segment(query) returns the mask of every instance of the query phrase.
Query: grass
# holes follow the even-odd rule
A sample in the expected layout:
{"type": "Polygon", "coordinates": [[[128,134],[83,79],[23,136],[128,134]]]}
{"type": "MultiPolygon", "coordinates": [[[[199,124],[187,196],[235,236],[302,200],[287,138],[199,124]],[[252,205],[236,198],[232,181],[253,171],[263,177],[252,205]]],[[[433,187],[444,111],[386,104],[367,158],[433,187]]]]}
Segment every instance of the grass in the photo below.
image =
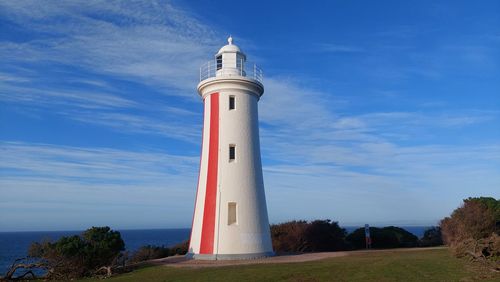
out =
{"type": "MultiPolygon", "coordinates": [[[[189,268],[177,268],[166,266],[154,266],[142,268],[133,272],[106,279],[108,281],[235,281],[239,282],[250,281],[479,281],[500,281],[500,275],[485,270],[464,260],[452,257],[446,249],[436,249],[432,250],[404,251],[357,253],[344,257],[332,258],[319,261],[281,264],[270,264],[231,266],[193,269],[189,268]]],[[[100,281],[98,280],[84,280],[88,281],[100,281]]]]}

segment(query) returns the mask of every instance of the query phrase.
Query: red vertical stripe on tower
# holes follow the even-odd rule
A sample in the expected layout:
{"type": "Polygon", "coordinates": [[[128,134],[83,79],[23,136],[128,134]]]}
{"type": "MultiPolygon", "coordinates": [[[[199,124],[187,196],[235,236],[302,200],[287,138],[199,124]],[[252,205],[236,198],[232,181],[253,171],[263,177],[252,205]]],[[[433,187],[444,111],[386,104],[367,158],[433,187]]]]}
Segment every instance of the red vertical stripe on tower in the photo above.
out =
{"type": "Polygon", "coordinates": [[[218,173],[218,164],[219,130],[219,93],[214,93],[210,95],[210,122],[209,145],[208,167],[205,199],[203,219],[200,248],[200,254],[213,254],[215,226],[216,204],[218,173]]]}

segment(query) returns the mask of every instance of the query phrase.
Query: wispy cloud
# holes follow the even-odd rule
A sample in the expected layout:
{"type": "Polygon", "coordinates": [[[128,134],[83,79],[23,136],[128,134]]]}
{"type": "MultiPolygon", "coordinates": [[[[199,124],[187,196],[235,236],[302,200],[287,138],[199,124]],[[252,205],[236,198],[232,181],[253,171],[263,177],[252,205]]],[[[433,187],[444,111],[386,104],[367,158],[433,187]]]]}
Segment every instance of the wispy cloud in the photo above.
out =
{"type": "Polygon", "coordinates": [[[103,113],[83,112],[75,113],[71,112],[67,114],[71,119],[86,123],[107,127],[123,133],[137,133],[153,135],[158,135],[196,144],[200,142],[201,129],[201,125],[193,123],[189,125],[186,121],[178,120],[168,120],[163,118],[153,117],[148,117],[144,115],[117,113],[103,113]]]}
{"type": "Polygon", "coordinates": [[[133,101],[114,94],[89,90],[85,91],[86,90],[55,89],[39,89],[28,87],[19,87],[0,83],[0,101],[18,103],[31,105],[34,104],[38,107],[42,106],[54,108],[62,105],[87,109],[91,109],[128,108],[136,107],[138,105],[133,101]]]}
{"type": "MultiPolygon", "coordinates": [[[[126,4],[112,1],[80,1],[60,3],[25,1],[23,2],[2,2],[3,10],[2,16],[36,33],[44,34],[41,38],[23,42],[3,42],[0,48],[0,54],[4,59],[6,64],[23,62],[30,63],[41,62],[77,65],[97,73],[117,75],[141,82],[153,83],[157,86],[191,91],[195,85],[197,75],[194,71],[215,48],[214,31],[174,7],[167,2],[130,2],[126,4]],[[113,17],[103,16],[112,13],[113,17]]],[[[170,91],[164,90],[164,94],[185,95],[183,91],[170,91]]]]}
{"type": "MultiPolygon", "coordinates": [[[[305,88],[290,80],[282,79],[267,79],[266,95],[260,103],[262,123],[261,134],[265,168],[266,184],[269,190],[270,214],[280,214],[279,210],[292,205],[296,208],[289,217],[299,217],[303,214],[314,214],[317,218],[330,213],[341,219],[344,224],[361,224],[361,217],[367,222],[375,222],[377,218],[384,218],[392,222],[408,222],[412,218],[418,218],[432,224],[452,210],[463,197],[491,192],[500,182],[496,167],[500,167],[500,144],[483,144],[463,145],[439,144],[443,137],[449,138],[450,134],[460,135],[477,126],[498,123],[499,113],[494,111],[470,110],[441,110],[431,109],[424,112],[378,112],[354,114],[345,112],[345,106],[334,106],[335,95],[305,88]],[[357,199],[356,205],[372,210],[371,214],[359,214],[351,203],[353,198],[357,199]],[[472,179],[484,179],[478,188],[472,179]],[[295,193],[308,196],[297,198],[295,193]],[[433,198],[447,200],[434,201],[433,198]]],[[[272,218],[276,220],[287,220],[282,217],[272,218]]]]}
{"type": "Polygon", "coordinates": [[[54,216],[52,211],[55,207],[59,213],[67,213],[65,221],[78,217],[82,218],[69,225],[73,228],[85,228],[91,218],[84,214],[102,212],[91,224],[114,222],[121,227],[145,226],[172,226],[183,227],[189,220],[192,209],[196,177],[199,160],[197,156],[179,156],[156,150],[130,151],[105,148],[88,148],[27,143],[1,142],[0,147],[0,184],[2,196],[0,200],[0,225],[2,230],[17,229],[56,228],[67,223],[61,223],[51,220],[47,225],[47,218],[54,216]],[[19,222],[12,222],[12,218],[25,216],[29,210],[30,216],[19,222]],[[112,219],[118,213],[128,214],[121,220],[112,219]],[[134,210],[140,209],[143,214],[134,214],[134,210]],[[31,212],[35,208],[37,213],[31,212]]]}
{"type": "MultiPolygon", "coordinates": [[[[0,102],[7,106],[14,105],[26,114],[35,109],[72,121],[110,129],[115,132],[181,140],[182,148],[127,150],[15,142],[0,143],[0,227],[8,229],[19,223],[18,228],[35,229],[48,217],[77,228],[113,222],[122,226],[147,227],[188,226],[191,215],[199,157],[188,153],[197,151],[201,133],[201,105],[195,92],[198,66],[219,47],[216,31],[168,2],[118,1],[66,1],[62,2],[0,1],[0,16],[31,35],[29,39],[3,40],[0,45],[0,102]]],[[[453,108],[430,99],[428,107],[378,109],[374,107],[357,108],[350,92],[343,95],[326,87],[312,87],[308,77],[280,77],[271,73],[265,80],[265,94],[259,103],[264,169],[271,221],[308,217],[328,217],[342,220],[344,224],[367,222],[382,218],[394,222],[417,218],[429,224],[447,214],[465,197],[493,193],[499,185],[500,143],[485,139],[462,143],[453,141],[482,127],[495,130],[499,121],[499,111],[463,107],[453,108]]],[[[424,51],[411,43],[422,33],[412,26],[401,27],[373,34],[371,45],[326,43],[313,45],[307,52],[323,52],[362,58],[358,64],[350,61],[344,66],[365,81],[375,80],[385,92],[376,93],[388,100],[401,96],[396,85],[413,78],[440,80],[450,68],[462,70],[464,65],[496,67],[489,47],[459,44],[424,51]],[[398,63],[393,58],[398,49],[402,58],[398,63]]],[[[245,50],[260,49],[252,41],[243,39],[245,50]]],[[[368,97],[360,95],[358,101],[368,97]]]]}
{"type": "Polygon", "coordinates": [[[199,141],[200,130],[197,123],[200,113],[174,105],[164,97],[182,99],[184,104],[191,105],[199,103],[194,90],[198,79],[197,70],[202,61],[217,48],[214,31],[165,1],[153,2],[132,1],[125,4],[118,1],[83,1],[58,3],[28,1],[24,2],[0,2],[1,16],[33,34],[32,39],[5,41],[0,44],[0,57],[4,58],[0,67],[0,101],[22,107],[18,111],[28,116],[38,109],[50,112],[75,121],[111,128],[117,132],[151,134],[190,142],[199,141]],[[125,82],[133,88],[118,87],[109,81],[125,82]],[[186,117],[181,123],[179,116],[186,117]]]}

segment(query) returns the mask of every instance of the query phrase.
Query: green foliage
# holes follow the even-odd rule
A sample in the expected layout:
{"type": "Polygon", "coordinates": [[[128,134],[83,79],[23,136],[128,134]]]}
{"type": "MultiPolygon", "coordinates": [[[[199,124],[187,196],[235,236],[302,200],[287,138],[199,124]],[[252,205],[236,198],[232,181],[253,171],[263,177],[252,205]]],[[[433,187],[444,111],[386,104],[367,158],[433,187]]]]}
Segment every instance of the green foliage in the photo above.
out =
{"type": "Polygon", "coordinates": [[[489,197],[478,197],[474,198],[472,197],[468,197],[470,198],[464,200],[464,204],[470,202],[475,202],[480,203],[484,206],[492,213],[494,218],[497,223],[500,222],[500,200],[496,200],[495,198],[489,197]]]}
{"type": "Polygon", "coordinates": [[[44,267],[48,272],[48,278],[57,279],[72,279],[87,276],[91,276],[101,267],[107,267],[113,265],[124,249],[125,245],[119,232],[111,230],[109,227],[92,227],[84,232],[81,236],[74,236],[62,237],[58,240],[54,242],[46,241],[40,243],[36,242],[31,245],[29,251],[29,256],[40,260],[44,262],[44,267]]]}
{"type": "Polygon", "coordinates": [[[345,250],[345,242],[346,230],[340,227],[337,222],[333,222],[329,220],[313,220],[305,230],[306,247],[307,246],[306,250],[312,252],[328,251],[345,250]]]}
{"type": "MultiPolygon", "coordinates": [[[[370,235],[372,243],[372,248],[389,248],[412,247],[416,247],[418,244],[418,238],[411,233],[399,227],[390,226],[388,227],[379,228],[375,227],[370,227],[370,235]]],[[[347,242],[349,242],[352,248],[357,249],[363,249],[366,247],[365,238],[365,233],[364,228],[358,228],[346,237],[347,242]]]]}
{"type": "Polygon", "coordinates": [[[274,251],[279,253],[296,252],[308,252],[331,251],[341,250],[345,249],[345,244],[344,240],[346,233],[345,229],[340,228],[337,222],[333,222],[330,220],[316,220],[311,222],[303,221],[292,221],[279,224],[271,225],[271,233],[274,251]]]}
{"type": "Polygon", "coordinates": [[[425,230],[424,234],[421,240],[419,245],[422,247],[438,246],[443,245],[442,235],[441,232],[441,228],[439,227],[432,227],[426,230],[425,230]]]}
{"type": "Polygon", "coordinates": [[[86,258],[86,264],[88,268],[92,269],[97,267],[110,265],[119,253],[125,249],[125,244],[121,237],[121,235],[118,231],[114,231],[107,227],[93,227],[87,230],[82,234],[83,240],[85,244],[82,249],[84,257],[86,258]]]}
{"type": "Polygon", "coordinates": [[[82,239],[80,236],[74,235],[76,236],[64,237],[60,238],[58,241],[53,244],[50,244],[56,251],[62,255],[67,257],[82,256],[84,255],[84,250],[86,246],[86,244],[82,239]]]}

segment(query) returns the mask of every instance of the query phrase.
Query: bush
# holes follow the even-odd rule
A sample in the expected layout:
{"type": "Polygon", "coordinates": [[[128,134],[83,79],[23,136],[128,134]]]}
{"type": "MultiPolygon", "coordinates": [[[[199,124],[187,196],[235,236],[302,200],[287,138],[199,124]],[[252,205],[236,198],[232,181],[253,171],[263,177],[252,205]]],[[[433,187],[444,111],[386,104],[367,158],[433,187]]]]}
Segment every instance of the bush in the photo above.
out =
{"type": "Polygon", "coordinates": [[[306,221],[292,221],[283,223],[271,225],[271,233],[273,248],[275,252],[304,252],[306,248],[305,245],[305,238],[304,234],[308,224],[306,221]]]}
{"type": "Polygon", "coordinates": [[[184,255],[188,252],[189,244],[189,239],[177,244],[170,247],[169,254],[170,256],[177,255],[184,255]]]}
{"type": "Polygon", "coordinates": [[[271,225],[271,233],[274,251],[279,253],[333,251],[345,249],[345,241],[344,241],[346,233],[345,229],[339,227],[338,223],[327,220],[316,220],[311,222],[303,221],[292,221],[279,224],[271,225]]]}
{"type": "MultiPolygon", "coordinates": [[[[411,233],[399,227],[390,226],[388,227],[379,228],[375,227],[370,227],[371,246],[374,248],[389,248],[412,247],[416,247],[418,244],[418,238],[411,233]]],[[[353,249],[362,249],[366,248],[365,236],[365,232],[364,228],[358,228],[346,237],[346,240],[350,245],[353,249]]]]}
{"type": "Polygon", "coordinates": [[[440,227],[432,227],[426,230],[425,230],[424,234],[421,240],[420,241],[419,246],[423,247],[438,246],[443,245],[442,235],[440,227]]]}
{"type": "Polygon", "coordinates": [[[468,198],[463,201],[463,205],[452,212],[451,216],[443,219],[440,223],[444,243],[448,245],[454,254],[459,257],[469,256],[475,259],[484,258],[499,259],[500,245],[498,237],[500,230],[500,201],[493,198],[485,197],[479,198],[468,198]]]}
{"type": "Polygon", "coordinates": [[[189,244],[189,240],[187,240],[172,246],[170,248],[162,246],[155,246],[151,245],[143,246],[134,252],[129,260],[130,263],[135,263],[149,260],[153,259],[157,259],[177,255],[183,255],[187,253],[189,244]]]}
{"type": "Polygon", "coordinates": [[[63,237],[54,242],[46,241],[40,243],[36,242],[31,245],[28,252],[31,260],[37,261],[28,265],[24,263],[14,264],[9,273],[11,278],[15,271],[22,268],[28,271],[35,269],[45,270],[47,279],[69,280],[97,274],[104,269],[107,275],[111,275],[111,267],[117,264],[125,245],[119,232],[111,230],[109,227],[92,227],[84,232],[81,236],[73,236],[63,237]]]}
{"type": "Polygon", "coordinates": [[[132,257],[130,258],[130,262],[133,263],[149,260],[154,259],[162,258],[166,257],[170,255],[170,249],[166,247],[162,246],[158,246],[146,245],[148,246],[143,246],[133,253],[132,257]]]}

